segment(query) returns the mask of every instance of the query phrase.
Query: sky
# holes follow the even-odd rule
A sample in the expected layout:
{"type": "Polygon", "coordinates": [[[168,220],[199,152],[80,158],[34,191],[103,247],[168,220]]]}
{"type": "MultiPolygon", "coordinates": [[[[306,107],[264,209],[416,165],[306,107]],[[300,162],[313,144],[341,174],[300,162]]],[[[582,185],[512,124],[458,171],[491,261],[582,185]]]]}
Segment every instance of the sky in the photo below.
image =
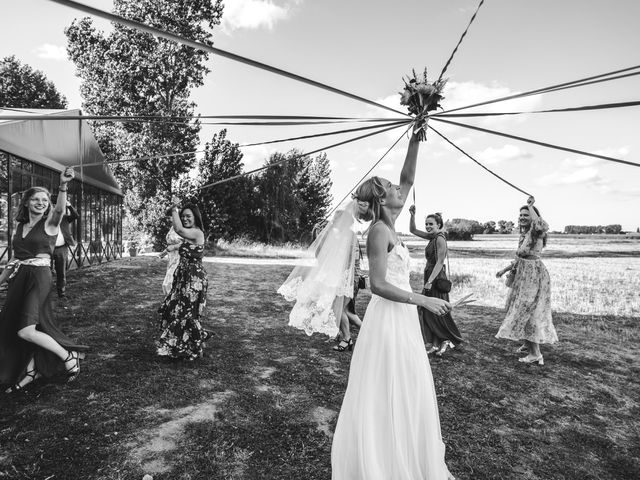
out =
{"type": "MultiPolygon", "coordinates": [[[[427,68],[430,79],[436,79],[480,2],[469,0],[226,0],[222,24],[212,31],[215,46],[404,111],[398,102],[405,75],[427,68]]],[[[636,0],[486,0],[449,66],[443,107],[447,109],[638,65],[640,3],[636,0]]],[[[565,225],[598,225],[621,224],[624,230],[635,232],[640,225],[640,168],[604,161],[432,121],[432,125],[470,155],[515,185],[535,196],[536,204],[552,229],[562,231],[565,225]]],[[[192,93],[199,114],[208,115],[308,115],[366,117],[398,116],[391,112],[211,54],[205,84],[192,93]]],[[[421,144],[415,186],[418,222],[431,212],[442,212],[444,219],[464,218],[482,221],[517,220],[518,208],[526,202],[526,196],[495,178],[430,132],[426,143],[421,144]]],[[[640,163],[640,107],[588,112],[534,114],[459,121],[524,137],[640,163]]],[[[66,58],[64,29],[84,14],[47,0],[2,0],[3,27],[0,31],[0,56],[16,55],[22,62],[42,71],[68,99],[70,109],[82,106],[74,65],[66,58]]],[[[638,100],[639,76],[476,108],[478,112],[536,110],[638,100]]],[[[334,200],[342,199],[403,132],[398,129],[326,151],[331,162],[334,200]]],[[[228,126],[227,139],[242,144],[334,130],[334,126],[262,127],[228,126]]],[[[340,141],[351,135],[243,148],[245,169],[259,168],[270,154],[295,148],[308,152],[340,141]]],[[[405,135],[372,173],[397,183],[408,142],[405,135]]],[[[397,231],[408,231],[409,216],[406,208],[396,222],[397,231]]],[[[81,1],[110,12],[113,0],[81,1]]],[[[221,127],[203,126],[201,142],[209,140],[221,127]]],[[[97,29],[109,31],[110,23],[96,18],[97,29]]]]}

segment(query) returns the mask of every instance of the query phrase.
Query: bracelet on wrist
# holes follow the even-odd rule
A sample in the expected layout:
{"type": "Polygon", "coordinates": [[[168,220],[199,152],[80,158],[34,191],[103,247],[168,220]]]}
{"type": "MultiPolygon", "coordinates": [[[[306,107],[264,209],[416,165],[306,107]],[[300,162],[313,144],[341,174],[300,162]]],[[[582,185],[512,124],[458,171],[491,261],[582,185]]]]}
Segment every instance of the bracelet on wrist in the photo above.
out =
{"type": "Polygon", "coordinates": [[[66,186],[65,188],[58,188],[58,191],[61,192],[66,192],[67,190],[66,186]]]}

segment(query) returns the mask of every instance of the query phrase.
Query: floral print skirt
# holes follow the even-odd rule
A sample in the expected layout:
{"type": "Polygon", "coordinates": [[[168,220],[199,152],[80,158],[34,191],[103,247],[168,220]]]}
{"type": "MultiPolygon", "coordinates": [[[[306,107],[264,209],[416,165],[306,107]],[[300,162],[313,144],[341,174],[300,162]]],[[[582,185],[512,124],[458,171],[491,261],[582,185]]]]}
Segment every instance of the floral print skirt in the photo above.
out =
{"type": "Polygon", "coordinates": [[[159,308],[161,333],[159,339],[156,343],[158,355],[174,358],[182,358],[190,360],[202,357],[204,344],[210,334],[201,326],[200,319],[205,309],[208,283],[205,271],[200,260],[181,257],[180,261],[174,273],[172,288],[159,308]]]}
{"type": "Polygon", "coordinates": [[[509,291],[506,304],[506,316],[495,338],[504,338],[518,341],[525,340],[537,343],[554,343],[559,340],[552,319],[550,278],[547,270],[541,259],[525,259],[519,258],[516,265],[516,271],[512,286],[509,291]]]}

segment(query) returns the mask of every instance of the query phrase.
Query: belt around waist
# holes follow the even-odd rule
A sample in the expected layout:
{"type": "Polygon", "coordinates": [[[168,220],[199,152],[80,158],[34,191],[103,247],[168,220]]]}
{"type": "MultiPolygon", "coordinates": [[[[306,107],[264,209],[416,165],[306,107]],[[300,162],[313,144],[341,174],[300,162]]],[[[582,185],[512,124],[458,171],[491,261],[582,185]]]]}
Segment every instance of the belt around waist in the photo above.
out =
{"type": "Polygon", "coordinates": [[[525,255],[523,256],[519,256],[519,258],[527,260],[536,260],[540,259],[540,256],[534,255],[525,255]]]}

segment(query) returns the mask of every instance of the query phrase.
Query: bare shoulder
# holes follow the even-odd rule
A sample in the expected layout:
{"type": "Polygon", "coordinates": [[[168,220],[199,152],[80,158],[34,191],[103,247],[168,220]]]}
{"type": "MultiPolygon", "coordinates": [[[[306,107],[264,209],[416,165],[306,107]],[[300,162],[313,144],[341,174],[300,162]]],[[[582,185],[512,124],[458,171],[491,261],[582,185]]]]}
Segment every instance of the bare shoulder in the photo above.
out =
{"type": "Polygon", "coordinates": [[[388,227],[382,222],[378,222],[371,227],[368,236],[367,243],[368,249],[385,249],[386,251],[386,247],[390,242],[390,231],[388,227]]]}

